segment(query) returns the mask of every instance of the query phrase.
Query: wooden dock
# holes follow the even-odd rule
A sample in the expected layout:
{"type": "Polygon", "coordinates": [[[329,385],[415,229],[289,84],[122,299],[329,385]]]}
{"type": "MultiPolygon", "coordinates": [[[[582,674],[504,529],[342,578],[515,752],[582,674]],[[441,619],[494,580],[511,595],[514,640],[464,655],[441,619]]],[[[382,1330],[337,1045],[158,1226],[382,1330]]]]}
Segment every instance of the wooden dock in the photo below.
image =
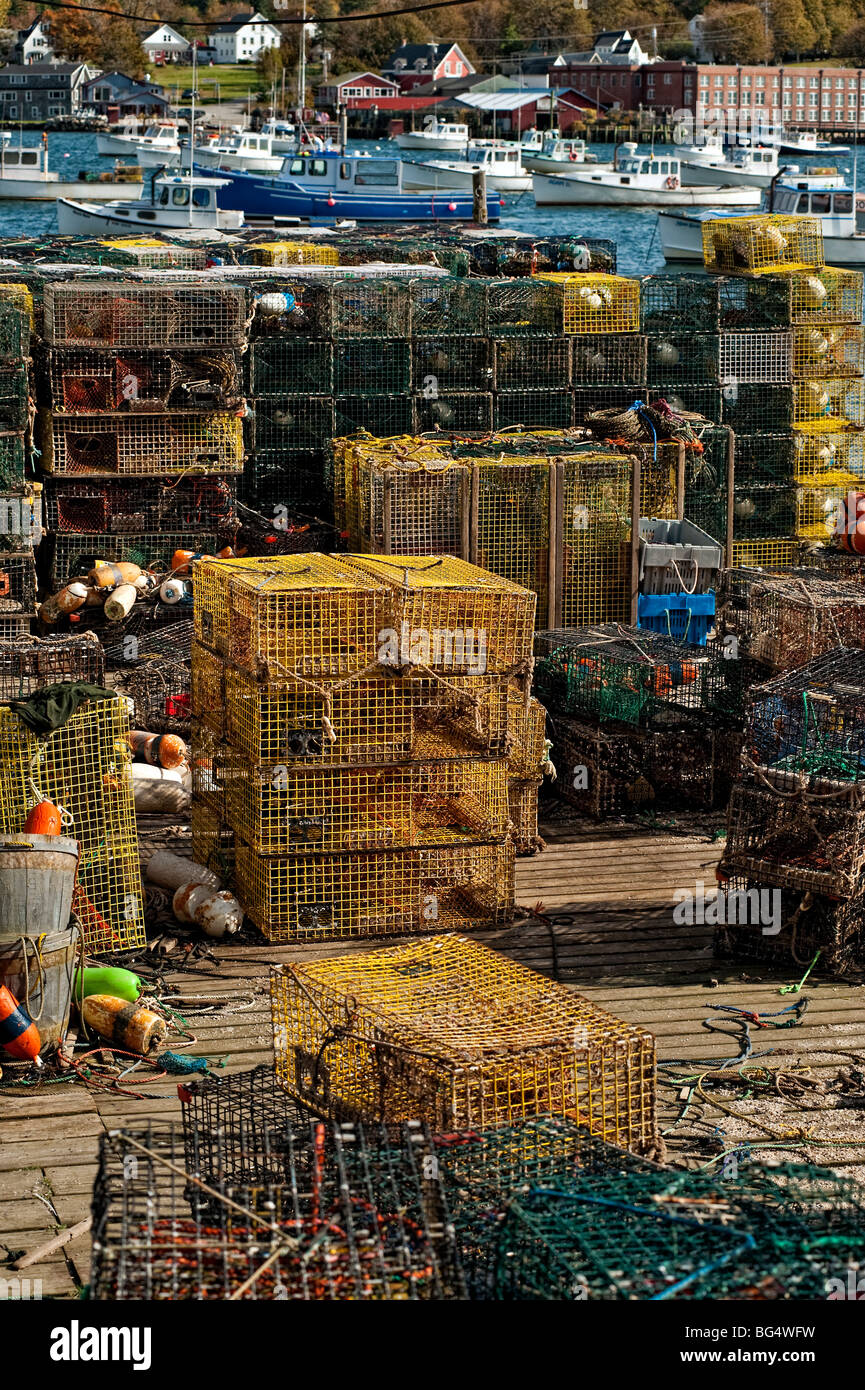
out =
{"type": "MultiPolygon", "coordinates": [[[[657,1036],[660,1059],[710,1060],[731,1056],[731,1040],[702,1028],[708,1003],[723,1001],[770,1012],[796,996],[779,997],[779,986],[795,978],[790,972],[767,973],[712,959],[710,927],[675,926],[672,919],[673,889],[712,881],[721,845],[708,834],[654,831],[637,826],[558,825],[547,829],[547,851],[517,862],[517,901],[527,909],[542,904],[543,918],[480,934],[477,939],[567,985],[625,1019],[649,1027],[657,1036]]],[[[88,1215],[99,1137],[107,1130],[153,1117],[180,1118],[174,1077],[150,1078],[143,1068],[128,1080],[144,1097],[92,1093],[81,1083],[48,1083],[37,1089],[0,1091],[0,1248],[0,1266],[16,1253],[30,1251],[88,1215]]],[[[267,969],[271,964],[377,948],[381,941],[291,947],[218,945],[216,958],[165,976],[186,994],[230,998],[229,1010],[191,1022],[197,1040],[190,1052],[224,1062],[228,1071],[247,1069],[272,1057],[267,969]]],[[[825,981],[807,987],[811,1002],[801,1026],[783,1033],[783,1045],[818,1068],[830,1066],[827,1049],[865,1050],[865,984],[825,981]]],[[[85,1235],[23,1274],[42,1281],[42,1297],[75,1298],[89,1275],[90,1237],[85,1235]]]]}

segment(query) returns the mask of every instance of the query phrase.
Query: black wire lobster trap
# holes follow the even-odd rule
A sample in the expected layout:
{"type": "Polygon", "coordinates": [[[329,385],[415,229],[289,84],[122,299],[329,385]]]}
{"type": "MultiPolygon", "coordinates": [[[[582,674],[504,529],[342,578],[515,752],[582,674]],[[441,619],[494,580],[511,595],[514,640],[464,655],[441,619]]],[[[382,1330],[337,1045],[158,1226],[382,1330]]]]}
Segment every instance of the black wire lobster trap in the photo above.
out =
{"type": "Polygon", "coordinates": [[[41,637],[22,635],[11,641],[0,639],[0,701],[25,698],[41,687],[67,681],[82,681],[100,686],[104,679],[104,656],[102,647],[95,633],[41,637]]]}
{"type": "Polygon", "coordinates": [[[644,277],[641,281],[641,328],[643,333],[662,335],[666,334],[707,333],[716,332],[719,324],[719,278],[687,274],[658,274],[644,277]]]}
{"type": "Polygon", "coordinates": [[[133,352],[129,350],[54,348],[47,351],[44,369],[50,404],[55,411],[68,413],[123,412],[129,413],[171,409],[216,410],[237,407],[244,395],[240,358],[237,352],[226,349],[133,352]]]}
{"type": "Polygon", "coordinates": [[[174,655],[169,652],[141,656],[127,667],[117,681],[117,688],[134,703],[134,727],[158,734],[169,733],[188,734],[191,727],[191,700],[190,651],[185,654],[179,649],[174,655]]]}
{"type": "Polygon", "coordinates": [[[850,896],[837,900],[792,887],[779,887],[770,881],[734,874],[721,884],[719,899],[721,911],[714,935],[714,951],[717,956],[768,964],[788,973],[794,965],[800,972],[812,966],[818,974],[842,975],[852,967],[861,966],[865,957],[865,897],[860,890],[850,896]]]}
{"type": "Polygon", "coordinates": [[[146,349],[182,347],[197,349],[245,346],[248,292],[239,286],[198,283],[140,284],[129,281],[67,281],[44,285],[44,337],[47,344],[102,348],[138,347],[146,349]]]}
{"type": "Polygon", "coordinates": [[[500,430],[519,427],[556,430],[570,429],[574,423],[572,392],[566,389],[555,390],[529,390],[497,391],[493,398],[493,429],[500,430]]]}
{"type": "Polygon", "coordinates": [[[15,551],[0,552],[0,617],[18,614],[32,615],[35,609],[36,597],[36,571],[34,555],[31,550],[19,550],[15,551]]]}
{"type": "Polygon", "coordinates": [[[286,335],[255,339],[251,344],[249,356],[249,390],[252,397],[284,396],[288,393],[319,395],[330,395],[333,390],[333,348],[331,342],[305,337],[291,337],[286,335]]]}
{"type": "Polygon", "coordinates": [[[0,432],[21,432],[27,427],[29,406],[29,386],[27,366],[23,364],[17,365],[0,364],[0,432]]]}
{"type": "Polygon", "coordinates": [[[103,648],[106,670],[123,673],[154,660],[171,659],[181,660],[188,666],[191,661],[193,625],[188,615],[189,609],[156,602],[139,602],[125,620],[106,625],[99,610],[84,609],[80,627],[84,628],[90,614],[99,615],[90,619],[98,634],[103,648]]]}
{"type": "MultiPolygon", "coordinates": [[[[839,785],[835,793],[817,790],[809,793],[805,776],[798,789],[786,790],[775,782],[773,770],[754,769],[751,782],[733,787],[728,813],[727,837],[721,868],[725,874],[743,876],[763,884],[796,889],[836,899],[847,898],[859,891],[865,862],[865,799],[858,785],[839,785]]],[[[791,783],[789,775],[780,780],[791,783]]]]}
{"type": "Polygon", "coordinates": [[[405,279],[365,278],[348,278],[335,281],[332,287],[332,335],[335,340],[359,337],[408,339],[411,335],[411,319],[412,299],[410,285],[405,279]]]}
{"type": "Polygon", "coordinates": [[[285,1144],[278,1141],[291,1128],[297,1129],[304,1121],[296,1103],[278,1083],[273,1066],[264,1064],[223,1078],[215,1075],[192,1079],[178,1085],[187,1169],[209,1183],[227,1183],[245,1185],[279,1184],[285,1180],[285,1144]]]}
{"type": "Polygon", "coordinates": [[[333,387],[335,395],[380,396],[398,395],[409,388],[412,375],[412,356],[409,342],[394,338],[365,337],[336,342],[334,346],[333,387]]]}
{"type": "Polygon", "coordinates": [[[412,356],[411,372],[413,389],[426,393],[469,390],[490,391],[494,383],[492,347],[488,339],[468,335],[456,336],[449,333],[445,335],[414,337],[411,350],[412,356]]]}
{"type": "Polygon", "coordinates": [[[492,280],[487,284],[487,311],[489,335],[494,338],[513,337],[521,338],[562,336],[565,328],[564,302],[555,283],[532,277],[527,278],[492,280]]]}
{"type": "Polygon", "coordinates": [[[21,431],[0,432],[0,494],[20,489],[25,483],[27,469],[24,438],[21,431]]]}
{"type": "MultiPolygon", "coordinates": [[[[266,1145],[281,1162],[280,1181],[257,1184],[208,1181],[198,1175],[179,1127],[153,1124],[104,1136],[94,1191],[92,1295],[96,1300],[187,1299],[317,1300],[435,1300],[464,1297],[464,1278],[428,1132],[411,1124],[392,1134],[375,1127],[287,1124],[269,1132],[266,1145]]],[[[234,1156],[243,1131],[235,1124],[229,1133],[207,1132],[204,1162],[224,1167],[214,1149],[223,1144],[234,1156]]]]}
{"type": "MultiPolygon", "coordinates": [[[[644,383],[647,379],[647,339],[643,334],[618,335],[594,334],[575,335],[571,336],[571,379],[574,386],[594,384],[611,385],[644,383]]],[[[540,345],[542,352],[545,345],[540,345]]]]}
{"type": "Polygon", "coordinates": [[[487,310],[487,286],[483,279],[456,279],[449,277],[419,279],[411,282],[410,293],[412,303],[411,316],[412,333],[419,338],[441,335],[443,325],[447,326],[448,334],[461,338],[466,336],[485,337],[488,333],[487,310]]]}
{"type": "Polygon", "coordinates": [[[646,381],[654,393],[665,395],[667,391],[681,385],[692,386],[712,385],[719,380],[719,337],[714,332],[672,331],[652,332],[647,337],[646,381]]]}
{"type": "Polygon", "coordinates": [[[46,527],[55,532],[100,533],[109,536],[166,529],[175,532],[188,528],[228,539],[237,529],[237,477],[206,476],[165,480],[142,477],[132,489],[127,481],[102,480],[47,482],[44,497],[46,527]]]}
{"type": "Polygon", "coordinates": [[[441,391],[436,390],[416,394],[411,403],[413,407],[413,419],[409,421],[408,412],[394,413],[393,420],[395,424],[398,418],[402,425],[402,432],[416,431],[421,434],[440,433],[447,435],[453,432],[474,432],[491,433],[494,426],[494,396],[491,392],[441,391]]]}
{"type": "Polygon", "coordinates": [[[576,341],[571,337],[537,339],[505,338],[491,340],[490,347],[493,357],[493,385],[499,391],[565,389],[571,383],[571,345],[576,341]]]}
{"type": "MultiPolygon", "coordinates": [[[[255,402],[252,435],[256,455],[280,453],[284,455],[288,450],[322,450],[335,433],[334,416],[334,403],[331,396],[295,395],[286,394],[278,396],[260,398],[255,402]]],[[[350,429],[338,432],[351,433],[350,429]]]]}
{"type": "Polygon", "coordinates": [[[333,326],[331,296],[331,285],[325,281],[304,277],[292,277],[287,274],[279,275],[271,272],[245,280],[251,296],[251,303],[248,330],[250,339],[277,337],[325,340],[330,338],[333,326]]]}
{"type": "Polygon", "coordinates": [[[4,295],[0,304],[0,361],[20,362],[28,357],[30,348],[31,321],[27,307],[17,295],[4,295]]]}
{"type": "MultiPolygon", "coordinates": [[[[327,483],[327,460],[322,450],[288,448],[284,450],[265,450],[253,452],[247,461],[241,486],[241,498],[244,505],[268,521],[267,536],[276,531],[292,535],[296,525],[314,525],[319,519],[328,525],[332,506],[327,483]]],[[[250,538],[257,542],[260,538],[258,522],[252,522],[255,535],[250,538]]],[[[318,548],[328,551],[334,546],[324,545],[318,548]]],[[[259,552],[249,549],[251,555],[259,552]]]]}
{"type": "Polygon", "coordinates": [[[172,559],[177,551],[191,551],[196,554],[214,555],[218,549],[216,533],[189,528],[175,532],[134,532],[117,534],[76,532],[55,533],[50,539],[49,579],[54,588],[58,588],[71,580],[85,576],[99,562],[128,562],[160,575],[168,575],[172,570],[172,559]]]}
{"type": "MultiPolygon", "coordinates": [[[[336,397],[333,402],[334,426],[331,436],[317,438],[316,447],[324,447],[327,438],[348,435],[362,428],[378,438],[412,433],[415,427],[415,403],[411,395],[405,393],[400,395],[378,396],[344,395],[336,397]]],[[[442,416],[447,417],[448,413],[445,407],[448,402],[458,402],[474,393],[446,393],[430,402],[431,406],[440,403],[442,416]]],[[[468,423],[460,425],[461,412],[456,404],[450,404],[452,428],[483,428],[482,425],[468,423]]],[[[440,427],[444,429],[450,427],[443,422],[440,427]]],[[[426,428],[437,428],[433,423],[426,428]]]]}
{"type": "Polygon", "coordinates": [[[617,623],[589,627],[553,630],[535,634],[535,694],[553,714],[587,715],[599,720],[655,728],[693,726],[695,719],[702,725],[736,725],[741,720],[743,693],[740,662],[726,659],[723,652],[714,647],[691,647],[655,633],[617,623]]]}
{"type": "Polygon", "coordinates": [[[698,716],[689,727],[670,732],[604,725],[557,715],[554,719],[551,756],[558,773],[556,785],[561,797],[581,813],[598,820],[656,810],[710,810],[726,805],[738,768],[742,734],[736,729],[704,728],[698,716]]]}
{"type": "Polygon", "coordinates": [[[818,570],[791,567],[768,572],[758,568],[736,567],[723,574],[718,609],[718,631],[735,636],[741,653],[774,672],[790,671],[838,647],[858,647],[865,644],[865,591],[859,582],[833,578],[818,570]]]}

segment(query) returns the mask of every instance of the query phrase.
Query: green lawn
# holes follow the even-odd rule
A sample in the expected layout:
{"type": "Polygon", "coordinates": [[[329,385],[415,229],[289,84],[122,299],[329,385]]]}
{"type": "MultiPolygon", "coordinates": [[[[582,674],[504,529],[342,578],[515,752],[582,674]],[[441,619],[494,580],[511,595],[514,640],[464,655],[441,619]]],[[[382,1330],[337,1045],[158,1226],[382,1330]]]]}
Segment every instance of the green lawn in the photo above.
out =
{"type": "MultiPolygon", "coordinates": [[[[262,79],[254,64],[201,66],[197,70],[197,88],[201,103],[205,106],[221,101],[245,100],[248,92],[252,92],[254,105],[257,92],[262,90],[262,79]]],[[[189,105],[189,100],[182,100],[183,91],[192,88],[192,68],[188,66],[173,65],[151,69],[151,79],[165,88],[166,93],[175,105],[189,105]]]]}

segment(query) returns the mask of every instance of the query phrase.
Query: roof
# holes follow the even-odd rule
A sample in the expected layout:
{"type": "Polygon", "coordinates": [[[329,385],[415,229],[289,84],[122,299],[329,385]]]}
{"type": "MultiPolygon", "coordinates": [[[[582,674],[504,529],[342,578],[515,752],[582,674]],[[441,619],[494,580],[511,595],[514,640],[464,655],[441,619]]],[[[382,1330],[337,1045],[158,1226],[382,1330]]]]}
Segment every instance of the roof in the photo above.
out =
{"type": "Polygon", "coordinates": [[[210,32],[214,34],[227,33],[235,33],[247,24],[254,22],[258,24],[270,24],[269,20],[256,11],[245,14],[232,16],[231,20],[215,26],[210,32]]]}
{"type": "Polygon", "coordinates": [[[74,73],[87,66],[84,62],[47,62],[43,63],[34,63],[25,65],[9,63],[0,68],[0,75],[21,74],[32,76],[47,76],[53,74],[63,74],[74,73]]]}
{"type": "Polygon", "coordinates": [[[381,76],[370,70],[364,70],[359,72],[348,75],[340,75],[332,77],[327,83],[322,83],[323,86],[338,86],[357,81],[362,78],[367,77],[373,78],[377,82],[384,82],[393,87],[397,85],[388,78],[381,76]]]}
{"type": "Polygon", "coordinates": [[[623,44],[629,45],[634,41],[628,30],[622,30],[618,31],[605,31],[597,35],[593,45],[597,48],[602,45],[606,47],[617,47],[623,44]]]}
{"type": "Polygon", "coordinates": [[[439,96],[428,97],[405,96],[380,98],[352,98],[348,99],[357,107],[366,107],[374,105],[380,111],[418,111],[427,109],[437,105],[446,99],[439,96]]]}
{"type": "Polygon", "coordinates": [[[420,43],[404,44],[394,51],[387,65],[387,70],[392,70],[394,63],[398,60],[404,61],[407,66],[411,66],[417,61],[422,59],[428,62],[431,56],[431,50],[434,50],[434,60],[437,65],[454,47],[458,47],[456,41],[447,42],[426,44],[420,43]]]}
{"type": "Polygon", "coordinates": [[[547,88],[529,90],[524,89],[477,93],[468,93],[455,99],[459,104],[485,110],[516,110],[528,105],[535,104],[540,100],[548,98],[550,94],[547,88]]]}
{"type": "Polygon", "coordinates": [[[146,43],[156,40],[157,36],[166,31],[176,39],[181,42],[187,44],[190,42],[170,24],[164,21],[150,34],[148,34],[141,42],[146,43]]]}

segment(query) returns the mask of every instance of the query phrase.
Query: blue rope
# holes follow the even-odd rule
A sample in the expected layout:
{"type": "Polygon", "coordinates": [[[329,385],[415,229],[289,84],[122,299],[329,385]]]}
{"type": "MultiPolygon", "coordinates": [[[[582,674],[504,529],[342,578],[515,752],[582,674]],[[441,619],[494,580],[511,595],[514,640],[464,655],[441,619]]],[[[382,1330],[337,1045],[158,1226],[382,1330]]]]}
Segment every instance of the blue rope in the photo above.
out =
{"type": "Polygon", "coordinates": [[[644,402],[637,399],[628,410],[635,412],[639,418],[649,425],[652,431],[654,443],[653,461],[657,463],[658,436],[654,425],[650,417],[644,414],[646,407],[644,402]]]}

